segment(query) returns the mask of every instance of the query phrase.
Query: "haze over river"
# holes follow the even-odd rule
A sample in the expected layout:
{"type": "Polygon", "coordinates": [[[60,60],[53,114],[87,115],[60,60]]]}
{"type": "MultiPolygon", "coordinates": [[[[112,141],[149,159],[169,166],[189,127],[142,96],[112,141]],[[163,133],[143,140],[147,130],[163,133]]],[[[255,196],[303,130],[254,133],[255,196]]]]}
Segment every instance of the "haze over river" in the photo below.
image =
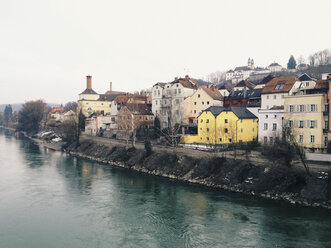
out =
{"type": "Polygon", "coordinates": [[[31,248],[136,247],[301,247],[331,247],[331,211],[293,206],[287,204],[251,198],[246,196],[222,191],[148,175],[76,158],[61,152],[55,152],[35,145],[28,140],[16,138],[6,131],[0,129],[0,248],[31,248]]]}

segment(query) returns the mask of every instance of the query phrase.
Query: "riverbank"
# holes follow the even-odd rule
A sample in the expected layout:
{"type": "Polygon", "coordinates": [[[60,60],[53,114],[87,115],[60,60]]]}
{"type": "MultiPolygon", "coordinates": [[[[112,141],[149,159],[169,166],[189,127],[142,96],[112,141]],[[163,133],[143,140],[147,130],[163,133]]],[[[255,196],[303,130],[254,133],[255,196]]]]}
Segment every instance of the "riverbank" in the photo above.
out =
{"type": "Polygon", "coordinates": [[[123,145],[109,143],[108,145],[101,144],[85,139],[78,145],[72,145],[67,148],[67,152],[72,155],[96,161],[153,175],[165,177],[225,190],[262,198],[288,202],[289,203],[298,205],[331,209],[331,180],[327,172],[320,172],[316,171],[312,172],[312,177],[308,177],[302,169],[294,166],[289,168],[281,165],[276,166],[269,164],[257,164],[249,159],[237,159],[225,157],[214,154],[206,154],[202,157],[189,156],[171,149],[159,151],[154,151],[148,155],[145,150],[140,148],[127,148],[123,145]]]}

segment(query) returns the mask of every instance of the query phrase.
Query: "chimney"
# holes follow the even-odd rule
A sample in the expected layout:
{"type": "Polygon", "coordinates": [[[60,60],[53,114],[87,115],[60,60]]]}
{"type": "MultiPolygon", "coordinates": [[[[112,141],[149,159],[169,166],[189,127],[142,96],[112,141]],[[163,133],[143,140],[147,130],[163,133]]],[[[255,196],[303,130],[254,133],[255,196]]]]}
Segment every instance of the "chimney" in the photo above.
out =
{"type": "Polygon", "coordinates": [[[86,85],[87,89],[92,89],[92,84],[91,80],[92,76],[89,75],[85,77],[87,77],[87,87],[86,85]]]}
{"type": "Polygon", "coordinates": [[[110,88],[109,89],[111,93],[112,91],[112,82],[110,82],[110,88]]]}
{"type": "Polygon", "coordinates": [[[187,80],[191,79],[190,78],[189,75],[186,75],[185,78],[187,80]]]}

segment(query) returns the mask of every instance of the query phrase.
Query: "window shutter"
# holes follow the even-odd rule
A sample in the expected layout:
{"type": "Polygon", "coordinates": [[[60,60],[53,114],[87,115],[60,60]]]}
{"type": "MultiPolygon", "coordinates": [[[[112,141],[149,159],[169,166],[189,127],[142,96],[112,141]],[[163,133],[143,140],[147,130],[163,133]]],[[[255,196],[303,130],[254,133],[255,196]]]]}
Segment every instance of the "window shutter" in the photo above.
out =
{"type": "Polygon", "coordinates": [[[307,126],[309,129],[310,125],[310,120],[307,120],[307,126]]]}
{"type": "Polygon", "coordinates": [[[317,128],[317,125],[318,121],[317,120],[313,121],[315,122],[315,128],[317,128]]]}
{"type": "Polygon", "coordinates": [[[294,126],[295,128],[298,127],[298,121],[296,120],[294,120],[294,126]]]}
{"type": "Polygon", "coordinates": [[[310,106],[311,105],[307,104],[307,111],[310,111],[310,106]]]}
{"type": "Polygon", "coordinates": [[[299,112],[299,105],[296,105],[296,111],[299,112]]]}

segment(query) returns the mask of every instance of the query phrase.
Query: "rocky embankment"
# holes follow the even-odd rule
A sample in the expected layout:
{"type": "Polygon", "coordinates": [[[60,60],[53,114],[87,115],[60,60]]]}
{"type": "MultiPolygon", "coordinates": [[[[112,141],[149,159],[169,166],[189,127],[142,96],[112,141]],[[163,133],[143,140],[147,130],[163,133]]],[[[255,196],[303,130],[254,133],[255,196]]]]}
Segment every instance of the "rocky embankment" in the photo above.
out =
{"type": "Polygon", "coordinates": [[[275,166],[267,166],[255,165],[247,160],[237,160],[221,157],[211,156],[207,158],[193,158],[189,156],[179,155],[172,151],[159,153],[155,152],[148,154],[144,149],[127,148],[119,146],[105,146],[86,140],[77,145],[73,144],[67,148],[67,152],[73,155],[112,165],[126,168],[154,175],[172,178],[185,181],[245,194],[275,200],[286,201],[292,204],[297,204],[306,206],[321,207],[331,209],[331,177],[326,173],[313,173],[312,177],[307,176],[303,170],[294,167],[290,168],[281,165],[275,166]]]}

